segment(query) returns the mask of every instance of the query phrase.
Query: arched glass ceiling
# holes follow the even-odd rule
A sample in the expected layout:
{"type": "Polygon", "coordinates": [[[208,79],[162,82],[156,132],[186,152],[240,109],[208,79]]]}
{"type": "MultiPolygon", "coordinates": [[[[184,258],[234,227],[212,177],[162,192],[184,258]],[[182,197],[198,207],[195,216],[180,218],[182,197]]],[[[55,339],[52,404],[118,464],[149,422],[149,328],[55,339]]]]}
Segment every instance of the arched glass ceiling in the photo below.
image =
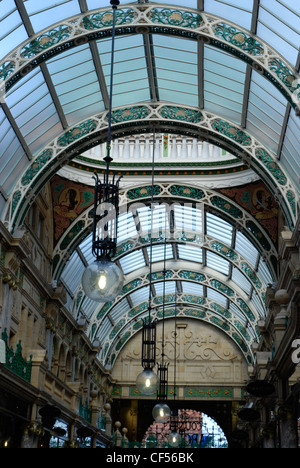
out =
{"type": "MultiPolygon", "coordinates": [[[[120,9],[137,12],[136,7],[150,8],[152,13],[138,25],[143,27],[147,18],[148,29],[118,31],[116,42],[114,107],[132,106],[138,103],[154,103],[167,102],[173,105],[184,105],[210,113],[235,125],[230,130],[250,133],[272,158],[265,165],[283,169],[299,192],[299,103],[296,83],[300,66],[299,43],[300,6],[292,0],[248,0],[247,5],[237,0],[174,0],[157,3],[142,1],[126,4],[121,0],[120,9]],[[207,22],[199,35],[195,34],[203,18],[207,22]]],[[[20,179],[43,169],[59,136],[73,136],[74,125],[108,109],[110,47],[109,26],[90,26],[89,10],[109,7],[109,1],[89,0],[47,0],[42,3],[35,0],[5,0],[0,5],[0,209],[4,214],[7,201],[11,202],[11,213],[22,196],[13,189],[20,179]]],[[[248,301],[257,317],[264,316],[262,297],[252,279],[259,278],[263,287],[273,279],[259,251],[234,227],[209,212],[202,221],[206,244],[202,246],[179,242],[168,245],[168,262],[173,274],[168,287],[178,286],[179,292],[205,298],[234,312],[235,316],[245,317],[239,300],[248,301]],[[251,268],[251,277],[236,263],[212,247],[213,239],[220,240],[251,268]],[[193,274],[203,270],[205,278],[197,284],[179,275],[188,263],[193,274]],[[212,280],[234,286],[234,300],[211,285],[212,280]]],[[[107,337],[113,332],[122,314],[129,314],[135,304],[142,304],[147,294],[147,284],[143,283],[130,291],[109,312],[101,326],[101,333],[107,329],[107,337]]],[[[75,298],[81,271],[90,258],[88,238],[74,253],[62,276],[71,298],[75,298]],[[75,276],[73,266],[77,268],[75,276]]],[[[134,276],[133,266],[143,273],[149,262],[147,245],[131,252],[119,259],[130,283],[134,276]]],[[[69,303],[76,317],[78,304],[83,314],[90,319],[96,316],[95,305],[85,299],[69,303]]],[[[134,235],[133,219],[120,220],[127,232],[120,229],[120,242],[134,235]]],[[[154,245],[154,258],[158,268],[161,261],[162,245],[154,245]]],[[[157,281],[153,288],[153,297],[161,298],[161,284],[157,281]]],[[[132,23],[132,16],[125,14],[125,25],[132,23]]],[[[192,217],[186,222],[186,229],[193,229],[192,217]]],[[[278,188],[282,181],[277,177],[278,188]]]]}
{"type": "MultiPolygon", "coordinates": [[[[131,105],[138,102],[165,101],[199,107],[230,120],[250,132],[277,157],[298,190],[299,184],[299,121],[291,104],[282,93],[282,82],[293,90],[293,78],[299,70],[299,5],[291,0],[279,1],[272,0],[248,1],[246,6],[237,1],[199,0],[184,2],[173,0],[159,3],[141,1],[131,4],[148,6],[165,12],[156,22],[162,21],[167,25],[180,20],[182,8],[199,8],[192,13],[195,17],[203,12],[224,18],[222,34],[230,44],[241,44],[243,37],[238,29],[230,30],[230,21],[256,35],[264,48],[267,43],[282,55],[282,63],[277,57],[269,65],[271,71],[277,73],[278,85],[276,89],[266,78],[255,71],[239,56],[228,54],[225,47],[220,48],[208,43],[160,33],[117,35],[116,44],[114,106],[131,105]],[[235,32],[231,39],[226,36],[235,32]]],[[[109,83],[110,39],[104,37],[66,49],[60,53],[45,55],[46,61],[39,59],[32,70],[10,82],[6,93],[2,90],[0,114],[1,144],[0,160],[1,164],[0,183],[3,204],[12,191],[15,182],[29,165],[31,160],[55,137],[76,123],[106,109],[108,104],[109,83]]],[[[1,3],[0,20],[1,32],[0,83],[11,76],[14,60],[9,58],[9,52],[21,45],[20,50],[13,53],[31,60],[39,49],[49,51],[49,36],[54,44],[64,40],[69,33],[64,25],[64,18],[84,14],[95,8],[110,8],[109,1],[76,0],[62,1],[51,0],[41,3],[36,0],[17,1],[7,0],[1,3]],[[28,39],[44,29],[51,29],[51,24],[61,24],[48,35],[38,36],[37,42],[27,43],[28,39]]],[[[121,1],[120,9],[130,9],[129,3],[121,1]]],[[[257,52],[253,50],[254,59],[257,52]]]]}
{"type": "MultiPolygon", "coordinates": [[[[166,205],[161,205],[154,211],[153,222],[150,216],[150,208],[146,206],[139,211],[139,223],[134,223],[130,212],[120,216],[119,223],[119,240],[131,242],[134,237],[144,237],[150,233],[152,222],[154,243],[152,250],[153,273],[151,295],[153,301],[161,301],[165,289],[165,296],[174,295],[175,290],[180,296],[183,304],[188,305],[190,309],[201,306],[229,311],[243,327],[250,327],[252,340],[257,340],[256,324],[259,319],[264,318],[266,313],[264,302],[266,288],[274,279],[261,253],[245,235],[229,222],[212,213],[189,206],[176,205],[174,220],[171,225],[167,222],[166,205]],[[192,242],[178,241],[178,232],[184,232],[183,240],[193,234],[201,238],[198,243],[192,242]],[[167,272],[165,287],[161,277],[165,251],[167,272]],[[177,240],[173,242],[167,237],[166,248],[164,244],[165,228],[169,236],[171,230],[177,240]],[[245,314],[246,303],[252,318],[245,314]]],[[[120,326],[130,325],[132,317],[136,318],[135,309],[140,308],[141,313],[145,315],[149,298],[149,263],[151,254],[149,242],[116,260],[125,274],[125,285],[121,297],[111,304],[97,304],[82,295],[81,277],[86,265],[94,261],[91,252],[91,235],[89,235],[75,251],[62,274],[61,280],[68,293],[68,306],[75,319],[84,316],[88,321],[88,334],[94,339],[98,339],[103,343],[114,330],[120,326]]],[[[174,298],[166,302],[172,304],[174,298]]]]}

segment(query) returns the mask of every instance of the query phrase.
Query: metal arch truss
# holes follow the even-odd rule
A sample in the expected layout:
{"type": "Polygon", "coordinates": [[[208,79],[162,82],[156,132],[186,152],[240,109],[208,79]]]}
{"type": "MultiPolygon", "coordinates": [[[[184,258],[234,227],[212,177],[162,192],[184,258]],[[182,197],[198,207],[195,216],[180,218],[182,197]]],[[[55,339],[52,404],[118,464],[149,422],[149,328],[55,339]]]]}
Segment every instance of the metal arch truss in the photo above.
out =
{"type": "MultiPolygon", "coordinates": [[[[300,81],[299,76],[287,61],[263,40],[237,25],[221,18],[194,9],[179,7],[168,8],[158,3],[153,5],[145,4],[130,4],[118,9],[116,23],[116,35],[141,34],[163,34],[179,36],[193,40],[199,40],[230,53],[251,65],[254,69],[262,74],[276,86],[296,110],[300,110],[300,81]]],[[[41,63],[54,56],[73,47],[79,46],[87,42],[111,36],[112,32],[112,8],[103,8],[71,17],[36,34],[15,49],[0,62],[0,82],[7,91],[20,79],[41,63]]]]}
{"type": "MultiPolygon", "coordinates": [[[[241,295],[226,283],[221,281],[217,275],[212,275],[207,272],[199,274],[198,272],[184,269],[172,270],[167,268],[167,281],[189,281],[204,285],[221,293],[239,309],[244,318],[245,326],[235,314],[219,303],[206,297],[188,293],[176,293],[176,317],[188,317],[206,321],[222,329],[241,349],[247,361],[253,363],[254,359],[252,347],[254,342],[259,342],[260,336],[256,325],[259,319],[257,311],[247,302],[245,295],[241,290],[241,295]]],[[[101,343],[102,347],[98,358],[106,365],[112,365],[123,347],[142,327],[142,319],[148,315],[149,302],[145,301],[137,305],[128,312],[124,313],[107,336],[101,343]]],[[[162,320],[162,308],[163,302],[165,307],[164,318],[175,318],[175,294],[169,294],[165,296],[156,296],[151,300],[152,319],[162,320]]],[[[88,334],[91,339],[99,339],[98,334],[105,319],[116,303],[105,305],[100,311],[88,334]]],[[[128,294],[133,291],[149,285],[149,274],[144,274],[136,281],[126,285],[128,289],[128,294]]],[[[160,271],[153,273],[152,284],[162,280],[160,271]]]]}
{"type": "MultiPolygon", "coordinates": [[[[187,185],[172,183],[157,183],[154,198],[154,202],[167,205],[171,199],[171,208],[178,203],[184,203],[191,204],[197,208],[215,212],[246,235],[256,247],[266,263],[275,281],[277,277],[277,251],[269,235],[251,214],[228,197],[216,191],[191,184],[187,185]]],[[[53,257],[53,279],[59,280],[65,264],[84,238],[89,234],[92,224],[91,214],[94,207],[90,207],[83,212],[66,230],[54,250],[53,257]]],[[[249,280],[253,281],[253,266],[249,266],[243,257],[231,247],[207,235],[193,231],[189,233],[187,229],[173,230],[169,241],[174,243],[178,242],[197,245],[213,251],[232,263],[243,272],[249,271],[249,280]]],[[[139,207],[141,203],[146,205],[150,203],[151,197],[151,186],[140,185],[120,191],[120,213],[134,210],[135,206],[139,207]]],[[[150,242],[150,236],[143,237],[143,233],[136,237],[127,239],[123,242],[118,244],[115,260],[119,260],[132,251],[147,246],[150,242]]],[[[163,239],[153,239],[153,243],[162,243],[163,239]]],[[[260,280],[254,282],[264,284],[260,280]]]]}
{"type": "MultiPolygon", "coordinates": [[[[191,270],[191,265],[186,269],[183,261],[182,268],[175,270],[167,267],[166,276],[166,281],[188,281],[206,286],[220,293],[238,308],[244,319],[245,326],[235,314],[219,303],[206,297],[188,293],[177,293],[176,298],[176,306],[180,312],[177,316],[205,320],[220,328],[231,337],[242,350],[248,362],[254,362],[253,352],[251,347],[254,342],[259,342],[260,336],[256,323],[262,318],[248,300],[245,293],[236,286],[232,281],[226,282],[223,275],[204,269],[201,273],[191,270]]],[[[117,355],[129,339],[141,330],[142,324],[141,319],[148,315],[149,302],[145,301],[135,306],[128,312],[123,313],[121,319],[116,323],[107,337],[100,342],[102,346],[98,358],[105,364],[111,364],[112,356],[117,355]]],[[[105,319],[110,313],[118,301],[131,293],[149,285],[149,274],[146,273],[125,285],[127,292],[118,298],[112,303],[105,304],[98,313],[96,318],[88,328],[87,333],[91,340],[96,339],[102,339],[98,335],[105,319]]],[[[162,320],[162,306],[164,301],[166,318],[172,318],[175,314],[175,294],[168,294],[164,296],[156,296],[151,300],[152,318],[162,320]]],[[[161,269],[152,273],[152,284],[162,281],[161,269]]]]}
{"type": "MultiPolygon", "coordinates": [[[[278,201],[285,216],[288,225],[292,230],[296,220],[298,208],[298,194],[275,155],[269,151],[248,132],[235,124],[214,114],[202,111],[197,108],[186,107],[175,104],[162,103],[156,104],[145,103],[128,107],[114,108],[112,115],[112,137],[116,138],[131,134],[151,132],[154,126],[163,132],[187,134],[197,138],[203,138],[227,150],[239,158],[244,160],[263,180],[278,201]]],[[[13,232],[22,223],[29,208],[34,199],[45,184],[57,171],[77,155],[90,148],[104,142],[108,124],[107,119],[107,111],[79,123],[53,140],[35,157],[24,174],[14,187],[2,219],[9,231],[13,232]]]]}

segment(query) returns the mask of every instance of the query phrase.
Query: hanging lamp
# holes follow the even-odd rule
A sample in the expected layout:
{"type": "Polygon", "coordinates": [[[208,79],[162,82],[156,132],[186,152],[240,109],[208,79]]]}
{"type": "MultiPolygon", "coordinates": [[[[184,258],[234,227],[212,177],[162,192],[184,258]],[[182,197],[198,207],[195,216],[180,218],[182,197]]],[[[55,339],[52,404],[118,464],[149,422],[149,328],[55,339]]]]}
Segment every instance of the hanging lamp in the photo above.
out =
{"type": "MultiPolygon", "coordinates": [[[[174,408],[171,415],[170,422],[170,433],[168,437],[168,443],[171,447],[176,448],[180,446],[182,438],[179,433],[178,416],[178,409],[174,408]]],[[[175,282],[175,294],[174,315],[175,319],[174,332],[174,403],[176,398],[176,371],[177,338],[177,333],[176,329],[177,325],[177,286],[175,282]]]]}
{"type": "Polygon", "coordinates": [[[159,385],[157,395],[157,403],[154,407],[152,413],[153,417],[157,423],[166,423],[171,416],[171,412],[170,407],[166,404],[167,399],[168,389],[168,369],[169,363],[165,363],[165,342],[164,338],[165,320],[165,297],[166,275],[166,246],[167,242],[166,227],[166,217],[165,220],[165,231],[164,254],[164,259],[163,282],[163,307],[162,330],[162,346],[161,361],[158,365],[158,369],[159,385]]]}
{"type": "Polygon", "coordinates": [[[152,395],[157,391],[159,384],[159,379],[157,374],[153,370],[156,363],[156,320],[152,320],[151,314],[152,306],[151,308],[152,270],[152,252],[153,242],[152,238],[153,228],[153,217],[154,195],[154,170],[155,148],[154,142],[155,140],[155,130],[154,128],[153,141],[152,174],[151,211],[150,251],[149,266],[149,288],[148,311],[148,317],[143,320],[142,337],[142,356],[141,363],[144,370],[139,374],[136,380],[137,389],[144,395],[152,395]]]}
{"type": "Polygon", "coordinates": [[[117,6],[120,4],[120,0],[110,0],[113,10],[112,45],[109,106],[108,119],[108,132],[105,162],[106,166],[103,181],[99,177],[97,173],[94,177],[95,181],[93,221],[92,253],[96,260],[87,267],[82,276],[82,286],[86,295],[93,300],[99,302],[106,302],[114,300],[121,293],[124,281],[124,276],[122,271],[112,260],[116,253],[117,239],[117,226],[119,211],[119,183],[121,178],[117,179],[115,174],[110,180],[110,171],[109,166],[112,160],[111,153],[112,100],[115,31],[117,6]]]}

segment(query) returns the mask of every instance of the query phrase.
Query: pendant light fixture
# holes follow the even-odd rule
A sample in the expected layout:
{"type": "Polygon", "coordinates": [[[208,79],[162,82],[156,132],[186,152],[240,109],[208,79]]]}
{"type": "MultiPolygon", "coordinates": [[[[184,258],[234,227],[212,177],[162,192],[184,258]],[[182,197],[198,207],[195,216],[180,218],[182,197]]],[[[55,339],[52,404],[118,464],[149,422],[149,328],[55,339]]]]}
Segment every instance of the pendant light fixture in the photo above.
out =
{"type": "Polygon", "coordinates": [[[143,395],[152,395],[157,391],[159,384],[159,379],[157,375],[153,370],[156,363],[156,320],[152,320],[151,313],[152,308],[151,304],[152,288],[152,257],[153,243],[152,239],[153,229],[153,219],[154,197],[154,170],[155,148],[155,130],[154,128],[153,139],[152,175],[152,182],[151,207],[150,211],[151,219],[150,242],[149,275],[149,289],[148,312],[148,317],[143,320],[142,337],[142,358],[141,363],[144,370],[139,374],[136,381],[137,388],[143,395]]]}
{"type": "Polygon", "coordinates": [[[120,178],[116,180],[115,174],[110,180],[110,173],[109,166],[112,160],[111,153],[112,100],[113,90],[113,73],[116,14],[117,7],[121,2],[118,0],[110,0],[113,10],[112,45],[109,106],[108,119],[108,131],[106,155],[104,159],[106,163],[106,167],[103,179],[102,181],[96,173],[95,178],[94,203],[93,224],[92,253],[96,261],[87,267],[82,276],[82,284],[85,294],[90,298],[98,302],[106,302],[114,300],[121,293],[124,281],[124,276],[121,270],[112,260],[116,253],[117,237],[117,227],[119,211],[119,186],[120,178]]]}
{"type": "Polygon", "coordinates": [[[168,369],[169,363],[165,363],[165,341],[164,337],[165,325],[165,298],[166,290],[165,292],[166,284],[166,256],[167,232],[166,223],[167,219],[165,217],[165,231],[164,254],[164,259],[163,282],[163,306],[162,329],[162,346],[161,361],[158,365],[159,386],[157,396],[157,403],[154,407],[152,413],[153,417],[156,422],[162,423],[166,423],[171,416],[171,412],[170,407],[166,404],[167,399],[168,389],[168,369]]]}
{"type": "MultiPolygon", "coordinates": [[[[168,443],[171,447],[176,448],[180,446],[182,438],[179,432],[178,417],[178,409],[174,408],[170,420],[170,433],[168,437],[168,443]]],[[[176,375],[177,369],[176,370],[177,347],[177,330],[176,332],[177,326],[177,286],[175,282],[175,298],[174,311],[175,311],[174,315],[175,319],[174,332],[174,403],[176,398],[176,375]]]]}

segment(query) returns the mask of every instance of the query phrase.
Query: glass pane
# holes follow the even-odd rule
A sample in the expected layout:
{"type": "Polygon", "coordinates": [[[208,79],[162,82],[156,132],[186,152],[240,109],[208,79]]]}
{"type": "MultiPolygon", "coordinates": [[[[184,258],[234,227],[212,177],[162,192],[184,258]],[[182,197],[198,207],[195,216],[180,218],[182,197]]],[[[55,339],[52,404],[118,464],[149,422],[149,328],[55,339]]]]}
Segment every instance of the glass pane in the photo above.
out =
{"type": "Polygon", "coordinates": [[[149,299],[149,286],[142,288],[130,294],[130,298],[133,304],[133,306],[135,306],[142,302],[148,301],[149,299]]]}
{"type": "Polygon", "coordinates": [[[292,109],[288,124],[284,141],[281,157],[280,161],[289,176],[294,183],[296,188],[300,193],[300,180],[299,176],[300,172],[300,161],[299,157],[300,151],[300,122],[298,117],[296,117],[294,109],[293,111],[292,109]]]}
{"type": "Polygon", "coordinates": [[[207,288],[207,298],[217,302],[219,304],[226,307],[227,303],[227,300],[225,296],[218,292],[210,288],[207,288]]]}
{"type": "Polygon", "coordinates": [[[142,267],[146,266],[146,265],[143,253],[140,249],[124,257],[119,261],[124,274],[127,274],[142,267]]]}
{"type": "Polygon", "coordinates": [[[190,41],[173,37],[154,35],[153,39],[156,71],[158,80],[160,99],[166,101],[176,102],[196,106],[198,105],[198,65],[197,43],[193,41],[190,41]]]}
{"type": "Polygon", "coordinates": [[[256,265],[259,253],[255,247],[241,232],[237,231],[236,236],[236,241],[235,250],[242,255],[249,264],[255,269],[256,265]]]}
{"type": "Polygon", "coordinates": [[[282,130],[282,126],[286,110],[286,101],[280,92],[266,81],[266,79],[257,73],[253,73],[251,82],[249,100],[247,120],[247,130],[258,138],[268,148],[273,152],[277,153],[282,130]]]}
{"type": "MultiPolygon", "coordinates": [[[[142,101],[149,101],[150,97],[148,77],[144,46],[143,42],[142,35],[116,37],[115,44],[114,71],[113,80],[113,106],[118,107],[124,105],[142,101]]],[[[100,59],[102,64],[107,86],[109,93],[110,87],[111,63],[111,39],[97,42],[100,59]]]]}
{"type": "Polygon", "coordinates": [[[164,287],[164,282],[156,283],[155,282],[154,287],[156,292],[156,296],[162,296],[164,293],[164,291],[166,295],[174,293],[175,291],[176,282],[172,281],[165,281],[165,285],[164,287]]]}
{"type": "Polygon", "coordinates": [[[111,310],[110,315],[113,321],[116,322],[124,315],[131,310],[130,309],[127,299],[123,299],[111,310]]]}
{"type": "Polygon", "coordinates": [[[232,276],[232,280],[249,295],[252,289],[252,285],[251,284],[247,279],[244,274],[240,272],[237,268],[234,267],[233,269],[232,276]]]}
{"type": "Polygon", "coordinates": [[[227,19],[232,22],[236,23],[247,29],[251,29],[252,16],[253,4],[253,0],[247,0],[247,2],[242,2],[239,0],[205,0],[204,3],[205,11],[227,19]]]}
{"type": "Polygon", "coordinates": [[[6,101],[15,120],[23,135],[25,140],[33,154],[39,151],[52,137],[56,136],[62,131],[62,127],[59,121],[59,118],[49,92],[48,87],[40,70],[36,69],[29,74],[7,93],[6,101]]]}
{"type": "Polygon", "coordinates": [[[78,1],[70,0],[66,0],[58,2],[57,0],[44,0],[41,2],[38,0],[25,0],[24,4],[30,17],[35,32],[41,31],[42,29],[46,28],[50,25],[69,17],[80,13],[80,9],[78,1]]]}
{"type": "Polygon", "coordinates": [[[184,294],[190,294],[194,295],[203,296],[204,294],[204,289],[202,285],[191,282],[182,281],[182,290],[184,294]]]}
{"type": "Polygon", "coordinates": [[[84,271],[85,267],[80,257],[76,251],[75,251],[66,265],[61,276],[61,278],[67,286],[72,293],[74,294],[81,283],[81,278],[84,271]]]}
{"type": "Polygon", "coordinates": [[[89,45],[84,45],[63,53],[48,62],[48,67],[57,93],[64,112],[70,125],[102,111],[104,108],[101,91],[89,45]]]}
{"type": "Polygon", "coordinates": [[[273,47],[293,65],[296,64],[298,54],[300,39],[300,11],[299,2],[265,0],[261,0],[260,2],[258,27],[257,34],[273,47]]]}
{"type": "Polygon", "coordinates": [[[204,90],[205,106],[207,110],[215,113],[236,122],[240,124],[242,115],[244,95],[244,90],[247,65],[240,60],[226,53],[209,46],[205,46],[204,51],[204,90]]]}
{"type": "Polygon", "coordinates": [[[194,231],[199,234],[203,234],[203,213],[201,209],[196,209],[193,207],[186,204],[183,205],[175,204],[174,207],[175,228],[180,232],[185,232],[194,231]]]}
{"type": "Polygon", "coordinates": [[[2,109],[0,107],[0,146],[1,150],[0,159],[0,165],[1,169],[0,174],[0,184],[7,195],[9,195],[17,179],[25,169],[29,163],[28,159],[23,150],[18,139],[2,109]]]}
{"type": "Polygon", "coordinates": [[[224,275],[228,275],[230,263],[219,255],[216,254],[210,251],[207,251],[206,256],[207,254],[207,266],[224,274],[224,275]]]}
{"type": "Polygon", "coordinates": [[[180,259],[185,260],[190,260],[190,261],[202,263],[203,259],[203,257],[202,248],[197,247],[188,245],[178,244],[178,255],[180,259]]]}
{"type": "Polygon", "coordinates": [[[226,243],[229,246],[231,246],[233,229],[232,225],[228,223],[224,220],[210,213],[207,213],[206,216],[207,234],[226,243]]]}
{"type": "MultiPolygon", "coordinates": [[[[172,247],[171,245],[167,245],[165,250],[165,245],[154,245],[152,248],[152,262],[155,262],[164,261],[164,256],[166,253],[166,260],[172,259],[173,257],[173,252],[172,247]]],[[[147,246],[147,250],[149,261],[151,257],[151,248],[147,246]]]]}

